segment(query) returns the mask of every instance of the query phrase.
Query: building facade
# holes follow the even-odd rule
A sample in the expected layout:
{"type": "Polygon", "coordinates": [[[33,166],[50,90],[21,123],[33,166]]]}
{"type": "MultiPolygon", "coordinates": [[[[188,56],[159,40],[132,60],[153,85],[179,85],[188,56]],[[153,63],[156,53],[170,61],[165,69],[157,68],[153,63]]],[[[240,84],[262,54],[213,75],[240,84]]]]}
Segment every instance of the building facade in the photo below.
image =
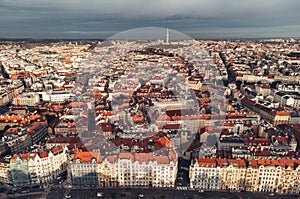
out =
{"type": "Polygon", "coordinates": [[[38,94],[33,92],[31,93],[23,93],[19,95],[16,96],[13,100],[13,104],[15,105],[30,106],[34,106],[40,102],[40,98],[38,94]]]}
{"type": "Polygon", "coordinates": [[[22,154],[22,155],[15,154],[11,160],[10,161],[10,168],[11,178],[13,186],[17,187],[21,187],[28,186],[31,184],[29,169],[28,159],[26,154],[22,154]]]}
{"type": "Polygon", "coordinates": [[[47,185],[55,180],[62,172],[66,171],[67,167],[68,160],[66,151],[67,149],[60,146],[57,147],[50,150],[39,153],[29,153],[18,155],[16,153],[10,161],[10,170],[12,182],[13,186],[20,187],[28,186],[33,185],[47,185]]]}
{"type": "Polygon", "coordinates": [[[97,186],[98,182],[98,178],[97,169],[98,163],[101,159],[100,154],[97,152],[80,152],[76,154],[75,154],[70,166],[72,178],[72,184],[78,186],[97,186]]]}
{"type": "Polygon", "coordinates": [[[190,170],[190,187],[194,189],[215,190],[215,189],[222,190],[236,190],[240,191],[263,192],[292,193],[300,193],[300,187],[299,183],[300,175],[300,160],[292,159],[266,160],[255,160],[227,159],[205,158],[200,158],[191,165],[190,170]]]}
{"type": "Polygon", "coordinates": [[[128,153],[121,153],[118,155],[114,155],[102,156],[95,152],[80,152],[74,156],[74,158],[71,164],[72,182],[74,185],[78,185],[85,186],[83,185],[113,186],[124,186],[128,187],[132,186],[151,187],[174,187],[177,173],[177,156],[174,151],[170,151],[168,155],[163,155],[159,156],[151,153],[138,153],[134,154],[128,153]]]}
{"type": "Polygon", "coordinates": [[[0,159],[0,183],[6,184],[10,185],[11,183],[10,167],[10,165],[9,161],[8,161],[4,159],[0,159]]]}
{"type": "Polygon", "coordinates": [[[67,170],[67,160],[68,160],[66,151],[67,149],[60,146],[59,146],[47,151],[45,151],[39,154],[37,153],[30,154],[28,155],[29,163],[28,161],[29,166],[29,170],[31,179],[31,184],[34,185],[46,185],[52,182],[62,173],[67,170]]]}

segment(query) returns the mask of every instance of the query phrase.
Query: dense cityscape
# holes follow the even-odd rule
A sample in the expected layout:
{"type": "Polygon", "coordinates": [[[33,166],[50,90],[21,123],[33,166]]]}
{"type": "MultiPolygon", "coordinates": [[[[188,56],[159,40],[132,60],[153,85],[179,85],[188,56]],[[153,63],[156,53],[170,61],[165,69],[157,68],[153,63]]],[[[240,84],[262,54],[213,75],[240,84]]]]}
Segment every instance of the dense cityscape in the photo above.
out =
{"type": "Polygon", "coordinates": [[[140,41],[113,40],[103,41],[50,41],[46,42],[4,41],[0,44],[0,70],[1,74],[0,123],[1,136],[0,147],[0,181],[2,189],[9,196],[24,193],[28,190],[43,190],[46,194],[52,189],[67,188],[62,196],[66,198],[74,197],[70,191],[81,188],[125,187],[140,188],[156,188],[197,191],[201,193],[212,191],[241,192],[263,192],[268,194],[295,195],[300,194],[300,83],[300,54],[299,39],[215,40],[194,40],[174,41],[170,39],[167,31],[166,40],[140,41]]]}

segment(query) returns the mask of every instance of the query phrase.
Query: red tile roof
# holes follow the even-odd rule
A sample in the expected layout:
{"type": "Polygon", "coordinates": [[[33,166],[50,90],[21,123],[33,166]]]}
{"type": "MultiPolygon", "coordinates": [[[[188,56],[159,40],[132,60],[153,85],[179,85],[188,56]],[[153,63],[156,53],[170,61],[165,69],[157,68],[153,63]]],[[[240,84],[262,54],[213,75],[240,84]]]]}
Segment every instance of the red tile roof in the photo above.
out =
{"type": "Polygon", "coordinates": [[[276,115],[281,116],[290,116],[290,112],[281,111],[279,112],[280,111],[276,112],[276,115]]]}
{"type": "Polygon", "coordinates": [[[199,166],[206,167],[216,167],[217,165],[216,159],[210,158],[200,158],[198,161],[199,166]]]}
{"type": "Polygon", "coordinates": [[[63,147],[62,146],[58,146],[56,147],[51,149],[52,153],[55,154],[59,152],[62,152],[63,151],[63,147]]]}
{"type": "Polygon", "coordinates": [[[25,159],[29,158],[29,154],[27,153],[25,154],[21,154],[21,158],[24,159],[25,159]]]}
{"type": "Polygon", "coordinates": [[[98,162],[99,154],[98,152],[78,152],[78,153],[74,155],[74,160],[80,159],[81,162],[90,162],[93,160],[91,159],[96,159],[98,162]]]}
{"type": "Polygon", "coordinates": [[[40,154],[40,157],[43,158],[47,158],[48,156],[48,152],[44,152],[40,154]]]}
{"type": "Polygon", "coordinates": [[[143,162],[147,164],[148,163],[151,161],[153,161],[154,157],[152,153],[136,153],[134,157],[136,161],[138,161],[141,165],[143,162]]]}
{"type": "Polygon", "coordinates": [[[159,125],[159,128],[164,129],[170,130],[171,129],[179,129],[183,126],[180,124],[166,124],[164,125],[159,125]]]}
{"type": "Polygon", "coordinates": [[[164,137],[159,138],[158,140],[156,140],[155,146],[158,150],[159,149],[163,147],[167,147],[171,145],[172,144],[172,140],[170,140],[164,137]]]}
{"type": "Polygon", "coordinates": [[[46,123],[44,122],[37,122],[33,123],[33,125],[27,129],[27,132],[30,134],[34,132],[34,130],[41,126],[46,126],[46,123]]]}
{"type": "Polygon", "coordinates": [[[159,164],[169,164],[169,158],[166,156],[154,156],[155,161],[159,164]]]}
{"type": "Polygon", "coordinates": [[[134,156],[132,154],[128,153],[120,153],[119,155],[119,159],[131,159],[129,160],[134,161],[134,156]]]}

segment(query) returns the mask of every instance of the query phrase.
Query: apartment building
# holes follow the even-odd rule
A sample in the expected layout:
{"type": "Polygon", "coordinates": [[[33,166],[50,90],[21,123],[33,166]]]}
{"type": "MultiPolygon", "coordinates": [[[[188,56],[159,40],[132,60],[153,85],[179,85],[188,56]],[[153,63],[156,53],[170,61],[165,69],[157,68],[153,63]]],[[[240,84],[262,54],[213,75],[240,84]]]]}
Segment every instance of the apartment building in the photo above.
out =
{"type": "Polygon", "coordinates": [[[12,185],[19,187],[33,185],[46,185],[54,181],[62,172],[66,171],[67,165],[67,156],[66,152],[67,148],[59,146],[50,150],[39,153],[15,154],[10,161],[10,171],[12,179],[12,185]]]}
{"type": "Polygon", "coordinates": [[[76,154],[75,153],[73,160],[70,164],[71,176],[72,180],[72,184],[77,186],[81,185],[82,186],[96,186],[98,183],[98,178],[97,171],[98,161],[101,161],[101,157],[99,153],[97,152],[80,152],[76,154]]]}
{"type": "Polygon", "coordinates": [[[3,160],[1,157],[0,162],[0,183],[7,184],[11,184],[10,166],[10,164],[8,160],[4,158],[3,160]]]}
{"type": "Polygon", "coordinates": [[[29,171],[31,179],[31,184],[40,184],[45,185],[50,183],[54,181],[62,172],[66,171],[68,160],[66,150],[68,149],[61,146],[60,146],[53,148],[48,151],[45,151],[39,154],[37,153],[28,154],[28,157],[29,171]]]}
{"type": "Polygon", "coordinates": [[[40,102],[40,98],[38,94],[36,93],[30,92],[32,93],[23,93],[19,95],[18,95],[14,98],[12,103],[15,105],[30,106],[34,106],[38,104],[40,102]]]}
{"type": "Polygon", "coordinates": [[[174,151],[170,151],[168,156],[166,155],[156,155],[152,153],[138,153],[134,154],[128,153],[121,153],[117,156],[107,156],[99,166],[98,168],[99,180],[99,185],[106,186],[112,185],[127,186],[140,186],[167,187],[173,187],[175,182],[177,171],[177,156],[174,151]],[[112,181],[107,181],[105,177],[108,173],[109,179],[112,181]]]}
{"type": "Polygon", "coordinates": [[[26,157],[26,154],[20,154],[22,155],[15,154],[11,160],[10,161],[10,168],[11,178],[13,186],[18,187],[29,186],[31,183],[29,170],[28,157],[26,157]]]}
{"type": "Polygon", "coordinates": [[[74,156],[74,158],[71,164],[72,182],[75,185],[86,185],[113,186],[124,186],[163,187],[174,187],[177,171],[177,155],[174,151],[170,151],[167,155],[156,155],[152,153],[138,153],[134,154],[125,152],[115,155],[102,156],[96,152],[80,152],[74,156]]]}
{"type": "Polygon", "coordinates": [[[300,189],[299,181],[300,177],[300,167],[299,165],[300,161],[295,159],[264,160],[255,160],[227,159],[205,158],[200,158],[190,166],[190,187],[194,189],[215,190],[215,189],[226,190],[242,190],[256,192],[256,191],[263,192],[292,193],[299,193],[300,189]]]}

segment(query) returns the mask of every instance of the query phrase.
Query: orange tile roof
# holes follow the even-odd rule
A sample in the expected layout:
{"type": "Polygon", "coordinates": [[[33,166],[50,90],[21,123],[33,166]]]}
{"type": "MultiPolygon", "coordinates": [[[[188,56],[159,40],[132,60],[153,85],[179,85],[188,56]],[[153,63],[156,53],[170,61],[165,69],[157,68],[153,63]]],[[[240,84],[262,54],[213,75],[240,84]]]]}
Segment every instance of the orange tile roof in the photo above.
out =
{"type": "Polygon", "coordinates": [[[286,112],[282,111],[280,112],[276,112],[276,115],[281,116],[290,116],[290,112],[286,112]]]}
{"type": "Polygon", "coordinates": [[[82,163],[83,162],[91,162],[93,158],[94,159],[98,160],[99,156],[99,153],[97,152],[78,152],[76,155],[75,153],[74,160],[80,159],[82,163]]]}
{"type": "Polygon", "coordinates": [[[68,104],[68,108],[82,107],[86,105],[84,102],[71,102],[68,104]]]}
{"type": "Polygon", "coordinates": [[[203,103],[207,103],[211,102],[212,99],[210,98],[202,98],[201,100],[203,105],[203,103]]]}
{"type": "Polygon", "coordinates": [[[172,151],[169,152],[169,157],[171,161],[177,161],[177,159],[178,157],[176,152],[172,150],[172,151]]]}
{"type": "Polygon", "coordinates": [[[252,167],[257,168],[261,165],[266,166],[273,166],[275,167],[280,166],[284,168],[286,168],[289,166],[295,169],[296,165],[300,164],[300,160],[290,159],[270,160],[266,160],[260,159],[256,160],[248,159],[250,160],[236,159],[226,159],[208,158],[201,158],[198,160],[199,166],[205,167],[208,166],[208,167],[213,166],[214,168],[216,164],[214,163],[217,163],[217,166],[221,167],[225,167],[229,165],[230,164],[237,164],[239,168],[246,168],[248,164],[248,167],[252,167]]]}
{"type": "Polygon", "coordinates": [[[157,141],[156,139],[156,143],[163,147],[168,147],[171,143],[172,145],[172,140],[170,140],[164,137],[160,137],[157,141]]]}
{"type": "Polygon", "coordinates": [[[37,122],[33,123],[33,125],[26,130],[28,131],[26,132],[31,133],[38,127],[44,125],[46,126],[46,123],[44,122],[37,122]]]}
{"type": "Polygon", "coordinates": [[[129,160],[134,161],[134,156],[132,154],[128,153],[120,153],[119,155],[119,159],[131,159],[129,160]]]}
{"type": "Polygon", "coordinates": [[[100,113],[101,114],[105,116],[110,116],[114,115],[114,112],[112,111],[101,110],[99,111],[100,113]]]}
{"type": "Polygon", "coordinates": [[[39,155],[41,156],[39,157],[44,158],[48,157],[48,152],[44,152],[39,155]]]}
{"type": "Polygon", "coordinates": [[[118,158],[115,154],[114,156],[110,155],[111,156],[107,156],[106,159],[108,162],[113,163],[117,161],[118,159],[118,158]]]}
{"type": "Polygon", "coordinates": [[[200,158],[198,161],[199,166],[206,167],[206,166],[209,167],[216,167],[217,165],[216,159],[212,158],[200,158]]]}
{"type": "Polygon", "coordinates": [[[133,122],[144,122],[145,118],[142,116],[140,117],[132,117],[133,122]]]}
{"type": "Polygon", "coordinates": [[[169,158],[166,156],[154,156],[154,158],[158,164],[169,164],[169,158]]]}
{"type": "Polygon", "coordinates": [[[153,154],[151,153],[138,153],[136,154],[135,155],[135,160],[139,162],[140,164],[144,162],[147,163],[148,163],[154,159],[153,154]]]}

